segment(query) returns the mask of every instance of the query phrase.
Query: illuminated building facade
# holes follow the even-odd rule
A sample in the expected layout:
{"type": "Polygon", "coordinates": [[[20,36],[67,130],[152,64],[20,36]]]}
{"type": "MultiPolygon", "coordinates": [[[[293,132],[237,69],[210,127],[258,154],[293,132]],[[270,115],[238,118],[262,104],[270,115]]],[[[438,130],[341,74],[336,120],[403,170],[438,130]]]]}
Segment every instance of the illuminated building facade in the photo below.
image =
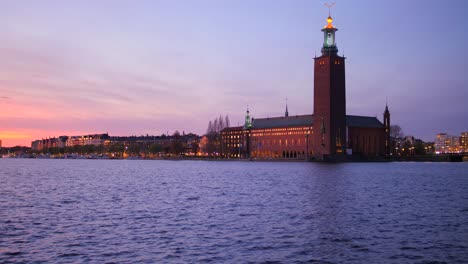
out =
{"type": "Polygon", "coordinates": [[[94,134],[78,136],[70,136],[66,141],[65,147],[66,146],[71,146],[82,145],[80,146],[87,145],[101,145],[105,143],[105,142],[109,140],[109,136],[106,132],[106,134],[94,134]]]}
{"type": "Polygon", "coordinates": [[[35,151],[39,151],[44,149],[53,148],[62,148],[64,147],[68,137],[66,136],[59,136],[61,137],[56,137],[38,140],[33,141],[31,144],[31,149],[35,151]]]}
{"type": "MultiPolygon", "coordinates": [[[[247,158],[270,159],[305,159],[316,157],[312,136],[316,133],[314,122],[314,115],[302,115],[298,116],[289,116],[269,118],[252,119],[252,127],[246,130],[243,126],[226,128],[221,133],[223,155],[227,158],[247,158]]],[[[385,144],[386,135],[383,124],[376,117],[356,116],[347,115],[345,129],[347,137],[346,140],[347,147],[342,150],[348,150],[348,154],[356,154],[364,156],[374,156],[378,155],[382,156],[388,154],[385,144]]]]}
{"type": "MultiPolygon", "coordinates": [[[[462,132],[460,138],[460,152],[467,153],[468,153],[468,132],[462,132]]],[[[0,146],[1,148],[1,144],[0,146]]]]}
{"type": "Polygon", "coordinates": [[[44,139],[36,140],[31,143],[31,149],[35,151],[39,151],[44,149],[53,148],[59,148],[70,147],[78,145],[100,145],[105,143],[109,141],[109,137],[107,133],[105,134],[97,134],[78,136],[63,136],[44,139]]]}
{"type": "Polygon", "coordinates": [[[461,137],[453,136],[454,135],[449,135],[446,133],[440,133],[436,135],[436,139],[434,141],[434,149],[436,154],[458,153],[460,152],[461,142],[461,137]]]}
{"type": "Polygon", "coordinates": [[[246,158],[250,156],[249,149],[250,151],[249,144],[249,138],[250,132],[248,129],[244,129],[241,125],[237,127],[232,127],[226,128],[221,131],[221,151],[223,156],[227,158],[246,158]]]}
{"type": "Polygon", "coordinates": [[[338,55],[338,51],[335,40],[335,34],[338,29],[332,25],[333,19],[329,16],[327,20],[328,24],[322,30],[324,34],[324,41],[322,49],[322,55],[314,59],[314,114],[310,115],[289,116],[287,109],[283,117],[252,119],[247,109],[245,126],[228,128],[221,131],[222,147],[223,156],[227,158],[294,159],[307,159],[312,157],[319,160],[344,158],[346,154],[352,154],[364,156],[384,156],[390,154],[390,113],[386,105],[384,115],[384,124],[374,117],[346,115],[345,72],[345,58],[338,55]]]}

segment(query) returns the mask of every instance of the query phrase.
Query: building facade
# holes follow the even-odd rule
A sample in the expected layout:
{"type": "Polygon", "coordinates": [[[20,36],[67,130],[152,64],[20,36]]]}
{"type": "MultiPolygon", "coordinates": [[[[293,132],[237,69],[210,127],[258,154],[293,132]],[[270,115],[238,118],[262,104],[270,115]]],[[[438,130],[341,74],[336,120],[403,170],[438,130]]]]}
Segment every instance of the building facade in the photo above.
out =
{"type": "Polygon", "coordinates": [[[77,136],[70,136],[66,141],[66,142],[65,146],[70,147],[80,145],[80,146],[89,145],[93,145],[97,146],[98,145],[102,145],[107,141],[109,141],[110,136],[106,133],[107,134],[93,134],[77,136]]]}
{"type": "Polygon", "coordinates": [[[434,141],[434,150],[436,154],[459,153],[460,141],[459,137],[451,135],[449,135],[446,133],[438,133],[434,141]]]}
{"type": "Polygon", "coordinates": [[[109,141],[109,136],[106,132],[106,134],[94,134],[78,136],[63,136],[44,139],[32,141],[31,146],[32,151],[40,151],[44,149],[53,148],[57,148],[72,147],[78,145],[82,146],[85,145],[100,145],[104,144],[109,141]]]}
{"type": "Polygon", "coordinates": [[[324,42],[322,48],[322,55],[314,59],[314,114],[293,116],[288,115],[287,105],[285,115],[281,117],[255,119],[250,117],[250,112],[247,110],[244,126],[225,128],[221,133],[222,155],[227,158],[291,159],[306,159],[313,158],[321,160],[328,159],[339,159],[347,154],[366,156],[384,156],[390,154],[390,113],[387,105],[383,115],[384,123],[380,122],[376,117],[346,115],[345,58],[339,55],[335,40],[335,34],[338,29],[333,26],[331,15],[327,19],[327,24],[322,30],[324,37],[324,42]]]}
{"type": "Polygon", "coordinates": [[[464,153],[468,153],[468,132],[462,132],[460,136],[460,152],[464,153]]]}
{"type": "Polygon", "coordinates": [[[450,135],[446,133],[438,133],[434,141],[434,150],[436,154],[441,154],[460,153],[464,153],[468,152],[468,132],[462,132],[458,138],[458,136],[450,135]]]}
{"type": "Polygon", "coordinates": [[[31,149],[34,151],[40,151],[44,149],[53,148],[61,148],[65,147],[68,137],[66,136],[59,136],[61,137],[56,137],[38,140],[32,141],[31,145],[31,149]]]}

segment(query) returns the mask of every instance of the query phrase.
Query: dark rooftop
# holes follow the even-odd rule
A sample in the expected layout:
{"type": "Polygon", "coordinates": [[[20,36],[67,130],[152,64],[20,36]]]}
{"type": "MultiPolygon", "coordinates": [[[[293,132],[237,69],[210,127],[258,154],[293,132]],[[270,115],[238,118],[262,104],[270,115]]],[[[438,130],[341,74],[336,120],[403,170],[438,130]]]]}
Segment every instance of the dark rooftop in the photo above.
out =
{"type": "Polygon", "coordinates": [[[243,126],[238,126],[234,127],[227,127],[223,129],[223,131],[227,131],[242,130],[243,128],[243,126]]]}
{"type": "Polygon", "coordinates": [[[347,114],[346,119],[347,126],[352,127],[356,127],[375,128],[383,128],[384,126],[376,117],[360,116],[348,115],[347,114]]]}
{"type": "Polygon", "coordinates": [[[295,115],[297,116],[280,117],[266,118],[262,118],[254,119],[253,124],[253,128],[269,128],[286,127],[309,126],[313,124],[312,115],[295,115]]]}
{"type": "MultiPolygon", "coordinates": [[[[297,116],[262,118],[254,119],[253,124],[253,129],[277,128],[288,127],[309,126],[313,126],[313,115],[295,115],[297,116]]],[[[377,128],[383,128],[383,124],[375,117],[362,116],[346,115],[346,122],[347,126],[352,127],[377,128]]],[[[231,127],[223,129],[226,131],[231,130],[240,130],[244,127],[231,127]]]]}
{"type": "MultiPolygon", "coordinates": [[[[299,115],[297,116],[279,117],[254,119],[253,128],[269,128],[286,127],[309,126],[313,125],[313,115],[299,115]]],[[[346,115],[346,122],[347,126],[352,127],[382,128],[383,124],[375,117],[362,116],[346,115]]]]}

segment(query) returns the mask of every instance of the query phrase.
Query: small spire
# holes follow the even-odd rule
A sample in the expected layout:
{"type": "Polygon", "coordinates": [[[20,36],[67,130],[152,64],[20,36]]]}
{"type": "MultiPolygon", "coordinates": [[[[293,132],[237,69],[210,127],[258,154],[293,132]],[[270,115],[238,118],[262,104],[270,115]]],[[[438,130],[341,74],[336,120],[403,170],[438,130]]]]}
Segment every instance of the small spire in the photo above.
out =
{"type": "Polygon", "coordinates": [[[249,109],[248,105],[247,104],[246,117],[245,115],[244,129],[250,129],[252,126],[252,124],[250,116],[249,109]]]}
{"type": "Polygon", "coordinates": [[[288,117],[289,116],[288,107],[287,100],[288,100],[286,97],[285,101],[286,99],[286,104],[285,117],[288,117]]]}
{"type": "Polygon", "coordinates": [[[388,105],[388,98],[386,98],[386,104],[384,114],[389,114],[388,105]]]}
{"type": "Polygon", "coordinates": [[[335,6],[335,2],[331,3],[332,4],[325,3],[326,8],[327,6],[329,10],[329,15],[327,19],[328,25],[324,28],[334,28],[334,26],[332,24],[333,20],[331,16],[331,8],[335,6]]]}
{"type": "Polygon", "coordinates": [[[329,17],[331,17],[331,8],[333,8],[334,7],[336,3],[334,2],[330,4],[328,3],[323,4],[327,7],[328,7],[329,11],[329,17]]]}

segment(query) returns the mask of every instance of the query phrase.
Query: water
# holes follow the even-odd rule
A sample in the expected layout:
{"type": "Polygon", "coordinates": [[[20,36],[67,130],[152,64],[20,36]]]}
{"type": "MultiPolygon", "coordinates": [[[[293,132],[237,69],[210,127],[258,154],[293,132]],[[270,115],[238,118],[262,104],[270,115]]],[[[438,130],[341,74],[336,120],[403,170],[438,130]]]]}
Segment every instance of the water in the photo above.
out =
{"type": "Polygon", "coordinates": [[[322,263],[468,263],[468,163],[359,163],[341,164],[245,162],[167,161],[0,159],[0,262],[95,263],[162,263],[209,262],[220,263],[273,262],[292,263],[313,262],[322,263]]]}

